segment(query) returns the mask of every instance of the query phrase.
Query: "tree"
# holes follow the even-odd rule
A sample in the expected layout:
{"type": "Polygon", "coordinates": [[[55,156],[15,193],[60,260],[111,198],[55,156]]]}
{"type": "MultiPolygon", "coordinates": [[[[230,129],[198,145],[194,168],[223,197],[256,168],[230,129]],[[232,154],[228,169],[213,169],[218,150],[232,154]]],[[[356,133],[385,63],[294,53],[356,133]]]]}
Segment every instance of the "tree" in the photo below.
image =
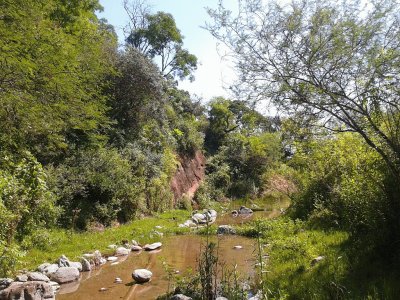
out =
{"type": "Polygon", "coordinates": [[[191,80],[195,79],[192,74],[197,68],[197,57],[187,50],[183,48],[183,36],[178,28],[172,15],[164,12],[158,12],[152,15],[149,8],[145,6],[143,1],[135,1],[130,3],[125,0],[124,5],[126,11],[130,19],[126,41],[128,46],[134,47],[143,54],[151,58],[158,58],[161,71],[166,78],[177,77],[182,80],[187,77],[191,80]]]}
{"type": "Polygon", "coordinates": [[[350,131],[358,133],[382,158],[398,182],[400,178],[400,27],[399,5],[394,0],[361,2],[356,0],[337,3],[336,1],[294,1],[286,5],[280,5],[276,1],[267,3],[256,0],[240,1],[238,16],[234,17],[221,3],[217,10],[207,10],[215,22],[206,26],[212,35],[230,47],[241,82],[233,88],[240,95],[248,97],[253,100],[267,99],[290,115],[295,113],[309,116],[316,120],[315,125],[322,126],[334,132],[350,131]]]}

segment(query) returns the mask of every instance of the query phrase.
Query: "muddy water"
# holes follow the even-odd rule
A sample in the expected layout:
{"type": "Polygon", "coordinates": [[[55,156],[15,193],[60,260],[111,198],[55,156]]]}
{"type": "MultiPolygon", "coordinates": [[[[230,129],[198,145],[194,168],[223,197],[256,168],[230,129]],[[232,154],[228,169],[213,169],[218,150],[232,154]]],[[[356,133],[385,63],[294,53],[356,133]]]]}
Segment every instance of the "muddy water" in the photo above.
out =
{"type": "MultiPolygon", "coordinates": [[[[65,285],[62,285],[60,292],[56,295],[57,300],[106,300],[124,299],[128,300],[140,299],[144,300],[149,299],[155,299],[159,296],[167,292],[170,281],[163,265],[163,261],[170,266],[174,271],[178,271],[182,274],[188,274],[188,268],[196,269],[197,261],[200,250],[205,241],[204,237],[193,235],[167,237],[163,239],[163,246],[161,250],[150,252],[133,253],[128,256],[123,258],[117,265],[112,265],[108,263],[100,269],[85,273],[81,273],[81,279],[77,282],[65,285]],[[140,285],[133,282],[131,275],[132,271],[138,268],[145,268],[151,270],[153,274],[152,280],[148,283],[140,285]],[[114,283],[116,277],[120,277],[123,281],[122,285],[114,283]],[[100,292],[100,288],[107,288],[107,291],[100,292]]],[[[226,266],[232,266],[236,264],[240,274],[243,274],[245,279],[252,276],[254,264],[253,256],[254,244],[254,240],[238,236],[222,236],[213,238],[219,245],[219,254],[220,260],[224,261],[226,266]],[[243,249],[233,249],[237,245],[241,245],[243,249]]]]}

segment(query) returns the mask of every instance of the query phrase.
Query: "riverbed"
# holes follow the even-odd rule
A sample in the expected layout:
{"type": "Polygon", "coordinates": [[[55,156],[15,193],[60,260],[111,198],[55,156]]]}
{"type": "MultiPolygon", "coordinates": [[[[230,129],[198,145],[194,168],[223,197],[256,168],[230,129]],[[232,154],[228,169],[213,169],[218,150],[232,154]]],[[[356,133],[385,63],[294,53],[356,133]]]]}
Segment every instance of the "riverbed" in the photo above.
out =
{"type": "MultiPolygon", "coordinates": [[[[163,247],[159,250],[147,252],[133,252],[128,256],[120,257],[117,264],[113,265],[109,263],[90,272],[82,272],[80,280],[62,286],[56,297],[57,300],[107,300],[124,299],[128,300],[141,299],[155,299],[159,296],[168,292],[172,287],[174,283],[169,274],[176,274],[173,276],[187,276],[196,271],[199,255],[204,246],[206,237],[198,235],[179,235],[162,238],[163,247]],[[133,269],[148,268],[153,274],[151,281],[144,284],[135,284],[131,276],[133,269]],[[113,283],[116,277],[122,278],[122,283],[113,283]]],[[[212,241],[218,244],[218,252],[219,262],[224,264],[227,268],[232,268],[236,265],[238,273],[242,276],[243,281],[249,280],[254,274],[254,258],[255,240],[245,237],[232,235],[212,236],[212,241]],[[235,249],[234,246],[242,246],[242,249],[235,249]]],[[[248,216],[233,217],[229,214],[221,215],[217,220],[216,224],[241,224],[257,217],[269,218],[276,215],[276,211],[261,211],[248,216]]]]}

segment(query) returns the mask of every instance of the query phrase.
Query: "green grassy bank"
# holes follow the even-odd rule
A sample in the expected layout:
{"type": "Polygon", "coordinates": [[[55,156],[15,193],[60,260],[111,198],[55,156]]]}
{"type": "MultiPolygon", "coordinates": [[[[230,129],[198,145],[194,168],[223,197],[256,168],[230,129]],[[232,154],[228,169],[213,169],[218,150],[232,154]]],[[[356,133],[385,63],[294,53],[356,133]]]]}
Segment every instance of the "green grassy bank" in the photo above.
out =
{"type": "Polygon", "coordinates": [[[73,232],[69,230],[56,229],[52,230],[44,231],[42,236],[35,241],[33,247],[26,251],[25,254],[20,260],[16,269],[35,269],[39,264],[56,260],[62,253],[72,260],[79,260],[83,253],[92,252],[99,249],[103,254],[112,251],[106,247],[111,244],[115,244],[120,245],[123,239],[130,240],[134,239],[141,243],[147,243],[160,240],[160,236],[153,231],[161,232],[165,235],[174,234],[183,234],[188,232],[189,228],[179,228],[178,225],[190,217],[190,212],[182,210],[172,210],[160,214],[138,220],[112,228],[108,228],[101,232],[73,232]],[[155,228],[155,226],[160,226],[163,228],[155,228]]]}

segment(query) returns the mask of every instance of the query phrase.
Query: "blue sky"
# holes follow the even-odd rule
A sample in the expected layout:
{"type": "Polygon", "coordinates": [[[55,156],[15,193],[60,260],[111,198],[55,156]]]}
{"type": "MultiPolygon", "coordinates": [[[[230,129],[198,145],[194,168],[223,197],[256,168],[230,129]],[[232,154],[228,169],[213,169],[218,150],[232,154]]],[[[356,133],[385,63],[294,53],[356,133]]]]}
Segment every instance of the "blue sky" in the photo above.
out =
{"type": "MultiPolygon", "coordinates": [[[[217,50],[217,41],[205,30],[200,27],[210,20],[204,7],[217,7],[218,0],[148,0],[154,12],[163,11],[170,13],[174,16],[177,26],[185,37],[184,42],[184,47],[197,56],[199,60],[200,64],[195,74],[196,79],[192,84],[187,80],[179,84],[180,88],[184,89],[203,98],[205,102],[216,96],[229,96],[225,88],[233,81],[234,74],[227,61],[221,58],[217,50]]],[[[101,5],[104,7],[104,11],[98,15],[107,19],[110,24],[114,25],[119,37],[120,44],[123,42],[123,27],[128,23],[128,18],[123,7],[122,0],[100,0],[101,5]]],[[[224,3],[229,7],[233,9],[238,5],[236,0],[229,0],[224,3]]],[[[224,51],[219,45],[219,53],[224,51]]]]}

